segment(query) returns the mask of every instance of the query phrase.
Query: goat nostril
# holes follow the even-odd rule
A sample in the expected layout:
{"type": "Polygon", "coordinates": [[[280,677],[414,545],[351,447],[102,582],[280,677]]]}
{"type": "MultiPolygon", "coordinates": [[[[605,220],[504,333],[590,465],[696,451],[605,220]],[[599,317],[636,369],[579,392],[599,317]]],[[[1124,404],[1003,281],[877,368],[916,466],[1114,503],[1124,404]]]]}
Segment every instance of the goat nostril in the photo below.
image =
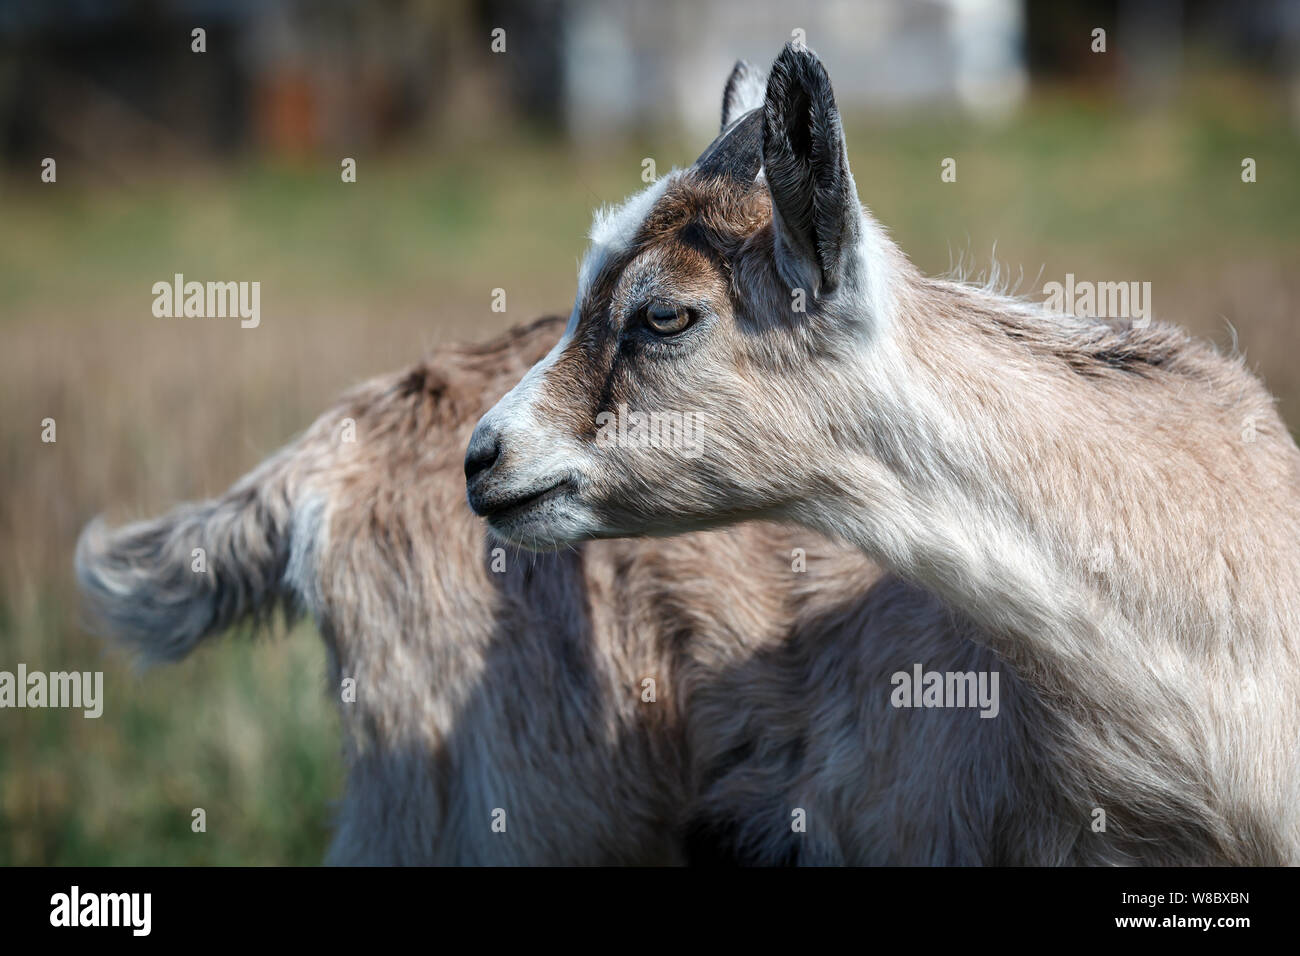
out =
{"type": "Polygon", "coordinates": [[[498,459],[500,451],[500,443],[497,435],[490,431],[476,431],[472,437],[468,448],[464,464],[466,480],[470,481],[477,475],[490,469],[498,459]]]}

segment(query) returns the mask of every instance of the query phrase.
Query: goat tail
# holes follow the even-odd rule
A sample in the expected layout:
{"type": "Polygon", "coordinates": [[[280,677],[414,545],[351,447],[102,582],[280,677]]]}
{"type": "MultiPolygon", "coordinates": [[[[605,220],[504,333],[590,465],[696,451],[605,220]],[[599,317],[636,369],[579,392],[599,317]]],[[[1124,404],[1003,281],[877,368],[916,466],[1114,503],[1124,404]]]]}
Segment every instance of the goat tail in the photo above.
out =
{"type": "Polygon", "coordinates": [[[134,651],[144,664],[182,659],[206,636],[218,633],[246,618],[264,620],[290,596],[285,583],[291,548],[293,449],[286,449],[241,479],[218,499],[184,504],[164,516],[109,530],[99,517],[88,523],[76,546],[75,567],[89,629],[134,651]]]}

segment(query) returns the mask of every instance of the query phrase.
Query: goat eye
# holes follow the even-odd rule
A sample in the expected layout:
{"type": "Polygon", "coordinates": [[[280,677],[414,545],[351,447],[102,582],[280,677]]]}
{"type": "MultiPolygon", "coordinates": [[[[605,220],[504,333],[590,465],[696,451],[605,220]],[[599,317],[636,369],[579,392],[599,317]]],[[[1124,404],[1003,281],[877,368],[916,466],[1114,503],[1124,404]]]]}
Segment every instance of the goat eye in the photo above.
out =
{"type": "Polygon", "coordinates": [[[658,335],[667,336],[678,334],[686,329],[692,322],[694,318],[694,311],[684,306],[677,305],[649,304],[644,309],[644,316],[646,324],[658,335]]]}

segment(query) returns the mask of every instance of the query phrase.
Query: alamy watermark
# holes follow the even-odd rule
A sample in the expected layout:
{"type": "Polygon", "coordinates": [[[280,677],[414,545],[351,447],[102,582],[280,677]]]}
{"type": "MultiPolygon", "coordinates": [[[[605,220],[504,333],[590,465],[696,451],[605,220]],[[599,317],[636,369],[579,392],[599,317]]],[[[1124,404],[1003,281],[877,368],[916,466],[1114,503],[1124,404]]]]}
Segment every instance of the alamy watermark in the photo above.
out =
{"type": "Polygon", "coordinates": [[[54,672],[28,671],[24,663],[18,663],[17,672],[0,671],[0,708],[82,708],[85,718],[100,718],[103,710],[103,672],[54,672]]]}
{"type": "Polygon", "coordinates": [[[183,274],[176,273],[172,282],[162,281],[154,283],[151,290],[154,297],[152,312],[156,318],[179,318],[183,317],[214,318],[239,317],[241,328],[256,328],[260,323],[260,281],[202,282],[185,280],[183,274]]]}
{"type": "Polygon", "coordinates": [[[1151,319],[1151,281],[1129,281],[1109,282],[1077,281],[1073,273],[1067,273],[1064,283],[1053,281],[1044,284],[1045,306],[1056,311],[1086,318],[1130,319],[1137,328],[1147,328],[1151,319]]]}
{"type": "Polygon", "coordinates": [[[980,708],[980,718],[995,718],[1000,711],[999,686],[999,672],[952,672],[924,671],[922,663],[915,663],[910,673],[906,671],[895,672],[890,678],[894,688],[890,696],[890,703],[896,708],[980,708]]]}
{"type": "Polygon", "coordinates": [[[625,404],[619,404],[617,412],[599,412],[596,417],[596,445],[602,448],[650,448],[672,452],[686,459],[697,459],[703,456],[703,434],[706,416],[699,412],[647,412],[630,411],[625,404]]]}
{"type": "Polygon", "coordinates": [[[109,893],[82,892],[78,885],[72,885],[68,893],[57,893],[51,896],[50,925],[54,927],[119,927],[131,929],[134,936],[148,936],[151,931],[151,892],[109,893]]]}

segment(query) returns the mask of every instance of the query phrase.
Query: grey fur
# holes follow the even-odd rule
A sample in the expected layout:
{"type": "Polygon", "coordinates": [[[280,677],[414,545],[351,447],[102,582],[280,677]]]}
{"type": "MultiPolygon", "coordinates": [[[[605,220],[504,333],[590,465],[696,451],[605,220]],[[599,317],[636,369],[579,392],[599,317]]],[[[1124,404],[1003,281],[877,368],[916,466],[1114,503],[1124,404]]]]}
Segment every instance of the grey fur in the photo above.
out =
{"type": "Polygon", "coordinates": [[[99,519],[93,522],[80,534],[74,564],[88,615],[104,634],[132,647],[149,661],[177,660],[188,654],[205,635],[223,630],[245,616],[267,614],[283,595],[282,578],[287,556],[289,518],[286,473],[294,461],[280,454],[243,479],[218,500],[183,505],[161,518],[135,523],[110,533],[99,519]],[[195,571],[194,549],[205,551],[206,571],[195,571]]]}

